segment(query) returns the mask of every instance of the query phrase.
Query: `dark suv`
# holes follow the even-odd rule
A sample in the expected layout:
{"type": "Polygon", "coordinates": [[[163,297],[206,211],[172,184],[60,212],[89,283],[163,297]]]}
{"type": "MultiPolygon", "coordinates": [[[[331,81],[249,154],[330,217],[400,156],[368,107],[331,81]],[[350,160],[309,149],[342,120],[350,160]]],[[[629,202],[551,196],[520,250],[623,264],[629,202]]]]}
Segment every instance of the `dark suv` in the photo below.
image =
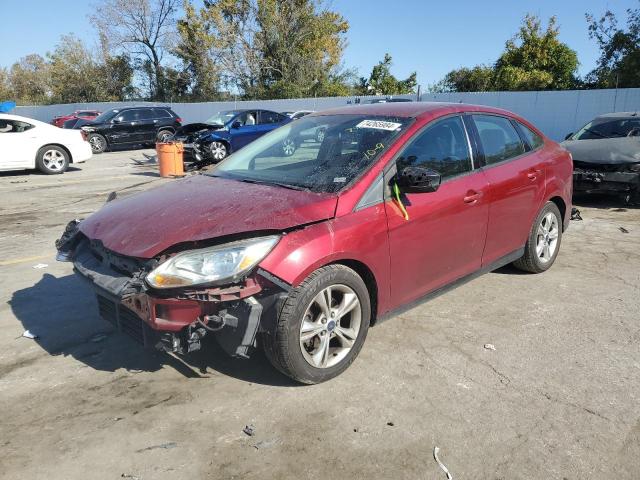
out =
{"type": "Polygon", "coordinates": [[[113,146],[128,145],[151,144],[168,141],[181,125],[182,120],[168,107],[125,107],[106,111],[90,122],[84,123],[79,127],[87,133],[93,153],[101,153],[113,146]]]}

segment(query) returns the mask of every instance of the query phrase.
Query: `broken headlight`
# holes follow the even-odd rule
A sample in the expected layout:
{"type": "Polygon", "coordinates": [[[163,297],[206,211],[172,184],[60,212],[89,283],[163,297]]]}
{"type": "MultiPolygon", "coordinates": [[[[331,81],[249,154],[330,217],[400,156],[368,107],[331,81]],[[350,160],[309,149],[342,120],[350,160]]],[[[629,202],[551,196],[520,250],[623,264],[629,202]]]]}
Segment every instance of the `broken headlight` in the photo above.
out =
{"type": "Polygon", "coordinates": [[[279,240],[279,236],[269,236],[235,242],[207,248],[182,252],[172,257],[157,267],[147,275],[146,280],[149,285],[157,289],[186,287],[236,279],[254,267],[272,250],[279,240]]]}

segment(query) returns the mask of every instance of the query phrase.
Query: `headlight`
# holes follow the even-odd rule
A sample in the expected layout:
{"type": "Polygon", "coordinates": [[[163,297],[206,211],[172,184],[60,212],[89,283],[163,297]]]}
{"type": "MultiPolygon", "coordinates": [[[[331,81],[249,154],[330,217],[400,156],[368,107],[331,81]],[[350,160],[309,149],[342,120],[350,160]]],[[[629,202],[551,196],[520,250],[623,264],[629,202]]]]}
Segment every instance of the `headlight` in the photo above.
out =
{"type": "Polygon", "coordinates": [[[270,236],[235,242],[203,249],[182,252],[170,258],[148,274],[146,278],[147,283],[153,287],[159,289],[192,286],[235,279],[247,272],[260,262],[273,248],[279,240],[279,236],[270,236]]]}

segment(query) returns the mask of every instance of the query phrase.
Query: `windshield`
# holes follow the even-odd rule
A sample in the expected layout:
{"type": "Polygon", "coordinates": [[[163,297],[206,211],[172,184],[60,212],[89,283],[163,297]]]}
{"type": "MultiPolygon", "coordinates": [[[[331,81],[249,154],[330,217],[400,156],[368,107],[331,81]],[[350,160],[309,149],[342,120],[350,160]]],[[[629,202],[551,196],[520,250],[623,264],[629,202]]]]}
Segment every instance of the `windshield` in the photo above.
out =
{"type": "Polygon", "coordinates": [[[102,113],[93,120],[91,121],[94,123],[101,123],[106,122],[110,120],[118,114],[119,110],[115,109],[113,109],[102,113]]]}
{"type": "Polygon", "coordinates": [[[572,137],[573,140],[597,139],[608,138],[617,138],[624,137],[636,134],[640,128],[640,118],[624,118],[600,123],[593,121],[587,124],[572,137]]]}
{"type": "Polygon", "coordinates": [[[205,123],[210,124],[224,125],[228,122],[235,116],[237,115],[238,111],[221,111],[212,116],[205,121],[205,123]]]}
{"type": "Polygon", "coordinates": [[[328,115],[306,117],[279,128],[264,136],[233,154],[211,171],[210,175],[250,182],[265,183],[320,192],[338,192],[366,170],[395,140],[398,136],[411,123],[412,119],[383,116],[363,115],[328,115]]]}

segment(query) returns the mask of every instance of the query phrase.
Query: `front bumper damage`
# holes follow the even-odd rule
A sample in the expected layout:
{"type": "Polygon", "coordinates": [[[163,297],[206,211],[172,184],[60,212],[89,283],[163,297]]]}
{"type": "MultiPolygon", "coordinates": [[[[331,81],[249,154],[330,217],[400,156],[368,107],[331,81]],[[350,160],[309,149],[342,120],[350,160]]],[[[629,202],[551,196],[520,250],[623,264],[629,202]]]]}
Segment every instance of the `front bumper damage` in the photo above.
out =
{"type": "Polygon", "coordinates": [[[574,161],[573,186],[575,193],[597,193],[614,194],[632,196],[640,192],[640,170],[636,171],[631,170],[628,164],[597,164],[574,161]]]}
{"type": "Polygon", "coordinates": [[[278,314],[289,290],[288,285],[265,271],[258,269],[236,284],[219,287],[159,291],[151,289],[144,281],[145,275],[159,263],[156,259],[146,260],[121,256],[108,250],[98,241],[87,239],[78,229],[78,221],[70,223],[62,238],[56,242],[60,260],[73,262],[74,272],[89,283],[95,291],[100,316],[118,329],[146,347],[182,354],[200,350],[204,336],[215,335],[217,342],[229,355],[248,358],[261,331],[270,331],[275,327],[278,314]]]}

